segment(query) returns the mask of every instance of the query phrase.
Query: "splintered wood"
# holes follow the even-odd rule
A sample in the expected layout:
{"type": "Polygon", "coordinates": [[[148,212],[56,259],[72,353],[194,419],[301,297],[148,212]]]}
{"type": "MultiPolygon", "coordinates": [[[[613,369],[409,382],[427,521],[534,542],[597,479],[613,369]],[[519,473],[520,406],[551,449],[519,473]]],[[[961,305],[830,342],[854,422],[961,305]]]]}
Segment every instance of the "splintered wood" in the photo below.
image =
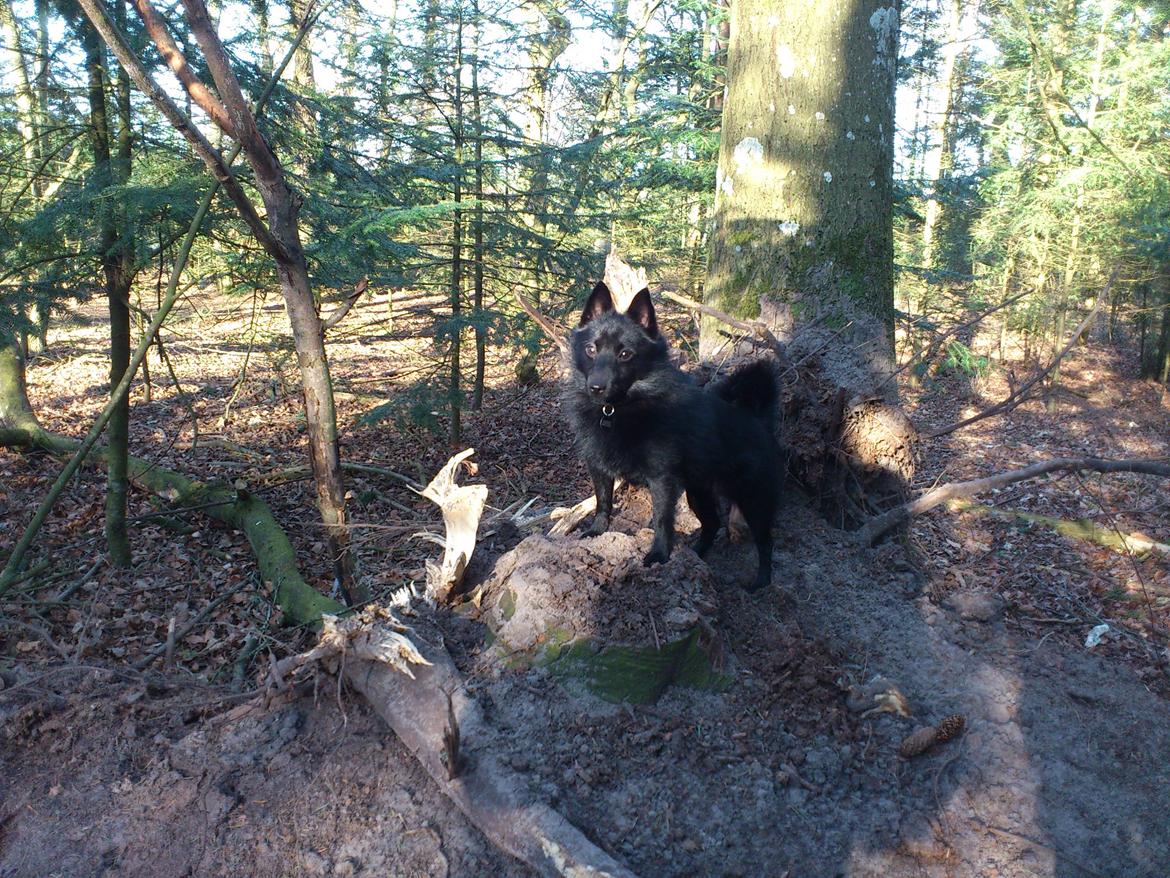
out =
{"type": "Polygon", "coordinates": [[[435,502],[441,509],[445,525],[444,550],[440,563],[427,562],[427,594],[438,602],[445,602],[461,582],[465,571],[474,551],[478,526],[488,494],[486,484],[459,486],[454,479],[459,465],[474,453],[474,449],[467,449],[452,457],[426,487],[417,493],[435,502]]]}
{"type": "Polygon", "coordinates": [[[606,259],[603,281],[609,289],[617,312],[625,313],[635,295],[648,286],[645,268],[635,269],[622,260],[615,249],[611,249],[606,259]]]}

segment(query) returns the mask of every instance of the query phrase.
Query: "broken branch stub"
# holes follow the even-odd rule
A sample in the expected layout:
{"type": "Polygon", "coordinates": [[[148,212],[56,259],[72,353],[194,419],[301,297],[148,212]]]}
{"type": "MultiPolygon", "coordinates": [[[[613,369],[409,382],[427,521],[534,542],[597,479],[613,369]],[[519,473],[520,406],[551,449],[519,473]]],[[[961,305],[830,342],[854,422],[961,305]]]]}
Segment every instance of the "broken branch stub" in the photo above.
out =
{"type": "Polygon", "coordinates": [[[474,449],[467,449],[452,457],[426,487],[417,493],[435,502],[441,509],[445,525],[444,552],[440,563],[427,562],[427,595],[438,602],[445,602],[461,582],[465,571],[474,551],[478,526],[487,497],[487,485],[458,485],[454,480],[459,465],[474,453],[474,449]]]}
{"type": "Polygon", "coordinates": [[[625,313],[635,295],[648,286],[645,268],[635,269],[621,259],[616,250],[611,248],[606,259],[603,280],[610,292],[615,308],[618,312],[625,313]]]}
{"type": "Polygon", "coordinates": [[[384,665],[410,678],[415,679],[411,666],[432,664],[420,652],[408,635],[410,629],[399,620],[389,608],[372,604],[360,613],[342,618],[329,614],[321,615],[321,631],[317,642],[310,650],[287,658],[275,663],[270,672],[270,681],[280,687],[285,677],[306,665],[325,662],[341,658],[350,658],[384,665]]]}

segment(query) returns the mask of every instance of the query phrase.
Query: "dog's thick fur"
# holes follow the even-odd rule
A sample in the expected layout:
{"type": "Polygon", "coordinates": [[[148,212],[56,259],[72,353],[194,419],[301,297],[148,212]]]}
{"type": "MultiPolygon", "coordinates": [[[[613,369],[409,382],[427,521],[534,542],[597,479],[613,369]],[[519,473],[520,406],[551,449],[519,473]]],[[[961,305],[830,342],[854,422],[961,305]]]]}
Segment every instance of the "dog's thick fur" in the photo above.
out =
{"type": "Polygon", "coordinates": [[[650,487],[653,503],[653,545],[643,561],[647,565],[666,561],[673,549],[675,509],[682,492],[702,525],[695,549],[701,556],[711,547],[720,526],[719,497],[725,497],[740,509],[752,533],[760,560],[752,591],[771,582],[772,525],[783,478],[772,428],[777,397],[776,379],[769,362],[759,361],[743,366],[712,389],[704,390],[669,361],[667,344],[659,333],[648,288],[637,293],[625,314],[616,312],[609,289],[601,282],[594,289],[571,336],[572,373],[567,386],[565,406],[580,455],[588,466],[597,498],[597,512],[585,535],[597,535],[609,529],[615,477],[650,487]]]}

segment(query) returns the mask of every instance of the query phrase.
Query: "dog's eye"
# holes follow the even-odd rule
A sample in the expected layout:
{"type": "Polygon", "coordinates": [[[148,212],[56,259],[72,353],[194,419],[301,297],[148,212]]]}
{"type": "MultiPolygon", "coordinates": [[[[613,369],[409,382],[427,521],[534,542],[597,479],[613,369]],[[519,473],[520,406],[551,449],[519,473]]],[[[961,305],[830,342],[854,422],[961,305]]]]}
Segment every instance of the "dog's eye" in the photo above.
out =
{"type": "Polygon", "coordinates": [[[586,355],[591,358],[595,357],[596,353],[596,345],[590,342],[585,345],[584,350],[586,355]]]}
{"type": "Polygon", "coordinates": [[[631,349],[624,349],[617,355],[621,361],[628,361],[633,357],[634,353],[631,349]]]}

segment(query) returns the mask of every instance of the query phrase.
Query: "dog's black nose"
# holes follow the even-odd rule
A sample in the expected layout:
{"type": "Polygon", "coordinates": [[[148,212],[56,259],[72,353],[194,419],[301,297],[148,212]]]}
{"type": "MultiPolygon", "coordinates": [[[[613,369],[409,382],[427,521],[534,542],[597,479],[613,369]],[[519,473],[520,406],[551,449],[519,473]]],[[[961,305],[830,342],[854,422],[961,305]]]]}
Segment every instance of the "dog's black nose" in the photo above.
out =
{"type": "Polygon", "coordinates": [[[597,384],[589,384],[589,390],[593,396],[601,396],[605,391],[605,385],[597,384]]]}

